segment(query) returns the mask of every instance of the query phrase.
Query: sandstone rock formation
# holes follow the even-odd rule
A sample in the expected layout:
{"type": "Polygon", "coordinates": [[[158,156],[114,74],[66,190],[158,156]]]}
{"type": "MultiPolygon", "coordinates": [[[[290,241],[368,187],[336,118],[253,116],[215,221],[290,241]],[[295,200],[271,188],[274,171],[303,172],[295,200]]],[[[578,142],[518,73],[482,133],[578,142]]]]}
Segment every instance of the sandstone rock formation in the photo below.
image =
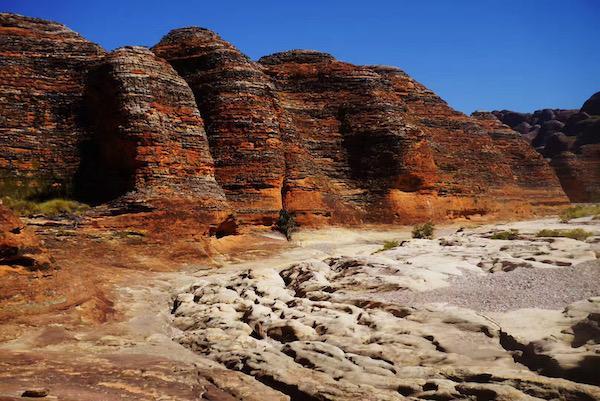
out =
{"type": "Polygon", "coordinates": [[[80,160],[79,146],[85,132],[80,121],[87,69],[103,56],[104,52],[100,47],[86,40],[61,24],[38,19],[9,14],[0,13],[0,195],[23,196],[39,195],[44,196],[68,193],[72,188],[72,179],[78,168],[80,160]]]}
{"type": "Polygon", "coordinates": [[[586,101],[580,110],[546,109],[538,110],[533,113],[519,113],[505,110],[488,113],[476,112],[474,116],[481,119],[497,119],[518,132],[526,139],[545,157],[549,160],[557,175],[565,192],[573,202],[592,202],[600,200],[600,111],[598,107],[600,92],[595,94],[586,101]]]}
{"type": "Polygon", "coordinates": [[[22,267],[29,270],[44,270],[50,268],[52,264],[52,260],[46,249],[44,249],[39,240],[29,229],[24,226],[26,225],[8,209],[0,203],[0,266],[22,267]]]}
{"type": "MultiPolygon", "coordinates": [[[[2,13],[3,29],[3,82],[9,105],[3,112],[0,163],[6,177],[2,184],[18,196],[32,196],[21,188],[38,185],[38,195],[49,196],[46,187],[57,188],[95,205],[110,201],[115,213],[138,212],[138,221],[170,213],[177,218],[212,225],[212,232],[230,233],[237,223],[272,225],[282,208],[296,214],[300,224],[405,223],[476,215],[527,214],[535,207],[565,204],[566,199],[551,168],[520,137],[504,127],[478,121],[452,110],[443,100],[396,68],[357,66],[336,60],[330,55],[313,51],[291,51],[268,56],[255,63],[210,30],[187,27],[169,32],[151,51],[137,47],[122,48],[109,54],[58,24],[2,13]],[[12,105],[25,103],[36,112],[17,114],[12,105]],[[53,122],[18,116],[43,115],[53,122]],[[43,183],[22,180],[44,176],[43,183]],[[31,80],[14,79],[27,73],[31,80]],[[36,89],[25,94],[23,87],[36,89]]],[[[132,224],[126,216],[122,224],[132,224]]]]}
{"type": "Polygon", "coordinates": [[[485,214],[499,207],[492,197],[509,201],[523,197],[525,192],[537,203],[562,203],[564,199],[553,175],[539,156],[506,129],[489,132],[467,117],[450,109],[445,103],[399,70],[381,67],[361,67],[337,61],[330,55],[312,51],[290,51],[262,58],[257,66],[215,34],[204,29],[191,28],[172,31],[152,50],[171,62],[193,89],[207,124],[209,138],[217,166],[217,178],[229,195],[232,188],[241,193],[255,192],[251,179],[262,176],[258,173],[244,179],[240,173],[233,175],[226,166],[238,165],[240,161],[224,141],[238,140],[236,152],[247,152],[245,158],[278,157],[268,187],[282,196],[272,198],[276,206],[294,212],[301,223],[342,223],[413,221],[426,218],[441,219],[458,215],[485,214]],[[260,153],[260,147],[247,145],[248,137],[269,131],[273,142],[285,150],[260,153]],[[232,185],[231,178],[247,180],[247,185],[232,185]],[[242,93],[233,93],[226,80],[233,75],[233,88],[242,93]],[[529,171],[536,171],[539,183],[530,180],[529,171]],[[482,157],[481,148],[489,152],[489,158],[482,157]],[[285,171],[279,168],[284,157],[285,171]],[[482,198],[473,203],[474,194],[482,198]]]}
{"type": "Polygon", "coordinates": [[[82,180],[82,192],[92,200],[100,201],[113,199],[124,194],[133,195],[145,198],[182,197],[189,194],[205,202],[226,202],[223,192],[214,179],[214,167],[201,117],[197,109],[192,92],[183,79],[179,77],[168,63],[158,58],[148,49],[140,47],[129,47],[116,50],[108,55],[99,67],[91,71],[87,91],[87,113],[93,135],[89,143],[84,144],[91,154],[86,154],[81,170],[82,180]]]}
{"type": "Polygon", "coordinates": [[[285,163],[279,118],[280,110],[275,102],[272,85],[267,76],[250,60],[233,46],[209,30],[198,28],[185,28],[172,31],[161,40],[153,49],[157,55],[169,61],[190,86],[194,92],[201,113],[206,123],[206,129],[216,167],[216,178],[224,189],[228,199],[242,220],[272,223],[282,207],[281,190],[285,172],[285,163]]]}
{"type": "Polygon", "coordinates": [[[84,143],[81,166],[78,175],[78,190],[82,198],[92,203],[97,203],[116,199],[138,207],[159,208],[186,213],[192,219],[210,223],[225,220],[230,211],[222,189],[214,179],[214,166],[204,128],[203,121],[197,109],[193,94],[186,83],[167,62],[155,56],[150,50],[140,47],[128,47],[113,51],[95,68],[90,72],[86,94],[86,117],[91,137],[84,143]]]}
{"type": "MultiPolygon", "coordinates": [[[[261,62],[274,80],[282,103],[291,117],[301,143],[305,143],[311,164],[319,168],[312,176],[326,183],[320,192],[325,211],[343,221],[412,221],[426,216],[434,219],[487,213],[494,208],[492,197],[507,203],[528,193],[533,202],[550,203],[564,201],[554,177],[542,160],[507,130],[489,130],[450,108],[444,101],[396,68],[384,67],[361,67],[338,61],[329,55],[315,52],[292,51],[261,58],[261,62]],[[535,171],[543,186],[530,181],[529,171],[535,171]],[[326,202],[335,195],[337,202],[326,202]]],[[[296,208],[309,204],[300,198],[296,208]]],[[[295,204],[293,191],[287,204],[295,204]]],[[[308,177],[301,183],[310,182],[308,177]]]]}

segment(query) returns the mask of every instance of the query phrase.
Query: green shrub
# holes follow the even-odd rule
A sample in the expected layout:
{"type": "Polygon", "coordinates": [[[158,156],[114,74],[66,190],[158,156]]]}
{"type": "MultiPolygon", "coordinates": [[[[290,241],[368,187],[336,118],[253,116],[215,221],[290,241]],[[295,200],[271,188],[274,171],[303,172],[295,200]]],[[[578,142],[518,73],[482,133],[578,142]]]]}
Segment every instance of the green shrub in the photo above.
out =
{"type": "Polygon", "coordinates": [[[514,240],[519,239],[519,231],[515,229],[511,229],[507,231],[500,231],[493,234],[490,238],[490,239],[501,240],[514,240]]]}
{"type": "Polygon", "coordinates": [[[398,241],[394,240],[389,240],[391,241],[386,241],[384,242],[382,250],[384,251],[392,249],[396,247],[400,246],[400,244],[398,241]]]}
{"type": "Polygon", "coordinates": [[[600,205],[580,205],[571,207],[565,210],[560,216],[560,220],[565,223],[572,219],[588,216],[594,216],[594,218],[599,218],[600,214],[600,205]]]}
{"type": "Polygon", "coordinates": [[[292,233],[296,230],[296,225],[294,216],[285,210],[280,210],[279,217],[275,224],[275,228],[280,232],[285,235],[285,236],[288,241],[292,239],[292,233]]]}
{"type": "Polygon", "coordinates": [[[21,216],[30,216],[41,215],[47,217],[56,217],[62,215],[79,215],[89,208],[89,206],[72,200],[62,199],[53,199],[41,202],[37,202],[23,199],[15,199],[8,197],[4,197],[2,200],[3,205],[11,209],[17,214],[21,216]]]}
{"type": "Polygon", "coordinates": [[[579,228],[576,229],[567,230],[549,229],[544,229],[539,231],[536,235],[538,237],[564,237],[582,241],[593,235],[592,233],[579,228]]]}
{"type": "Polygon", "coordinates": [[[389,250],[402,245],[401,244],[399,241],[394,240],[390,240],[388,241],[384,241],[383,247],[380,249],[372,253],[377,253],[389,250]]]}
{"type": "Polygon", "coordinates": [[[423,224],[414,226],[412,232],[412,237],[414,238],[427,239],[431,239],[433,238],[434,230],[434,226],[432,222],[428,222],[423,224]]]}

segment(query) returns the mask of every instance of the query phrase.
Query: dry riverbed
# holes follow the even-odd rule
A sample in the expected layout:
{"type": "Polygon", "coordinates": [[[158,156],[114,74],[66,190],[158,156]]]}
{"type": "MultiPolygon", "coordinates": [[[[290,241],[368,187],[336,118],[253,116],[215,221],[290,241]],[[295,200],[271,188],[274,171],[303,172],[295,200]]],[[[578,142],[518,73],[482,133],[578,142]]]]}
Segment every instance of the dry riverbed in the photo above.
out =
{"type": "MultiPolygon", "coordinates": [[[[271,256],[247,258],[214,257],[222,267],[191,266],[184,272],[132,273],[128,285],[118,287],[114,309],[119,318],[96,327],[73,329],[57,323],[29,331],[15,340],[0,344],[0,400],[17,399],[24,388],[49,388],[48,398],[67,400],[83,399],[114,400],[392,400],[591,400],[600,399],[600,327],[600,304],[599,221],[584,218],[565,224],[552,219],[462,229],[443,227],[434,240],[411,240],[409,229],[360,231],[334,228],[297,233],[291,248],[271,256]],[[535,235],[540,229],[567,229],[582,228],[594,234],[584,241],[561,238],[540,238],[535,235]],[[490,239],[493,232],[518,228],[520,237],[511,241],[490,239]],[[399,246],[379,253],[386,240],[398,240],[399,246]]],[[[279,236],[267,233],[268,241],[283,241],[279,236]]]]}

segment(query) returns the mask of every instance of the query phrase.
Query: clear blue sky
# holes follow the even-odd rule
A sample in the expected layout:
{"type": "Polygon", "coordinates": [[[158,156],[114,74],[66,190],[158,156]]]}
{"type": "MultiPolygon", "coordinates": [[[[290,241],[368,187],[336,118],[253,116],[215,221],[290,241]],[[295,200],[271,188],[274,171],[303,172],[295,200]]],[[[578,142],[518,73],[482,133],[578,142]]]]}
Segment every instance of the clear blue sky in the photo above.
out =
{"type": "Polygon", "coordinates": [[[508,109],[527,111],[546,107],[577,108],[593,93],[600,90],[600,0],[417,0],[413,1],[297,0],[196,1],[169,0],[0,0],[0,10],[59,21],[109,50],[124,45],[153,45],[172,28],[194,25],[213,29],[253,59],[278,51],[299,48],[314,49],[329,52],[339,59],[358,64],[386,64],[400,67],[448,101],[451,106],[468,113],[477,109],[508,109]]]}

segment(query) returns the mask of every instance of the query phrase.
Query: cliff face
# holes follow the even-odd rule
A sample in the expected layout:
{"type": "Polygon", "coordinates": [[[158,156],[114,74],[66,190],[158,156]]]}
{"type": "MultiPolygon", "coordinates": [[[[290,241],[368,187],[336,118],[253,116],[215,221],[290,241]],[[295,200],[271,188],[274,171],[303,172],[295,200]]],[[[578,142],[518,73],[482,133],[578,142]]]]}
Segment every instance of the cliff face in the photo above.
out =
{"type": "MultiPolygon", "coordinates": [[[[108,54],[60,25],[2,13],[0,72],[4,106],[0,113],[0,168],[3,188],[14,188],[10,195],[27,196],[54,187],[93,204],[121,205],[120,214],[137,204],[138,223],[145,224],[148,212],[165,228],[167,219],[186,220],[192,230],[197,221],[225,234],[236,225],[228,217],[233,211],[240,223],[271,225],[282,208],[296,214],[300,224],[408,223],[430,219],[439,220],[458,216],[528,212],[532,205],[554,205],[567,202],[553,171],[523,139],[496,120],[470,118],[451,109],[443,100],[396,68],[357,66],[335,60],[331,55],[313,51],[290,51],[268,56],[256,63],[211,31],[199,28],[176,29],[168,34],[151,50],[129,46],[108,54]],[[17,104],[28,112],[17,113],[17,104]]],[[[127,216],[120,223],[133,224],[127,216]]]]}
{"type": "Polygon", "coordinates": [[[153,49],[158,56],[168,60],[192,88],[205,123],[211,150],[216,166],[216,179],[223,188],[228,199],[242,220],[271,224],[281,208],[281,189],[285,171],[285,164],[279,119],[280,110],[275,103],[271,82],[258,66],[213,32],[199,28],[186,28],[172,31],[159,42],[153,49]]]}
{"type": "Polygon", "coordinates": [[[477,113],[479,117],[486,114],[488,120],[497,120],[517,131],[542,155],[549,160],[550,164],[554,169],[566,193],[572,202],[596,202],[600,200],[600,106],[600,91],[585,102],[580,110],[548,109],[538,110],[532,113],[521,113],[505,110],[486,113],[477,113]]]}
{"type": "Polygon", "coordinates": [[[404,104],[386,78],[366,67],[360,67],[336,61],[331,55],[310,51],[292,51],[261,58],[260,62],[276,84],[277,94],[288,116],[291,129],[290,141],[296,149],[294,163],[289,165],[284,198],[286,208],[311,219],[339,222],[395,221],[397,216],[395,207],[389,201],[390,192],[395,190],[410,193],[431,192],[435,174],[435,167],[430,148],[422,131],[408,123],[404,104]]]}
{"type": "Polygon", "coordinates": [[[85,133],[80,120],[87,70],[105,53],[102,49],[60,24],[32,18],[0,13],[0,195],[20,196],[58,194],[70,191],[73,177],[78,168],[80,159],[79,145],[85,133]]]}
{"type": "Polygon", "coordinates": [[[297,174],[298,187],[291,179],[285,195],[286,206],[292,210],[321,210],[334,221],[369,221],[408,222],[427,218],[440,219],[462,215],[485,214],[527,198],[534,204],[549,204],[565,202],[564,196],[554,174],[544,161],[515,133],[502,127],[486,125],[453,110],[441,99],[398,69],[387,67],[363,67],[341,62],[326,54],[306,51],[292,51],[261,58],[261,62],[274,81],[281,102],[291,119],[296,135],[303,146],[312,169],[303,177],[297,174]]]}
{"type": "MultiPolygon", "coordinates": [[[[168,63],[144,47],[128,47],[115,50],[90,72],[86,89],[85,123],[90,135],[83,145],[82,161],[77,177],[77,195],[88,202],[97,203],[115,200],[126,211],[130,209],[169,212],[161,217],[159,225],[169,226],[169,219],[198,221],[211,224],[225,220],[231,211],[222,188],[216,183],[214,175],[215,169],[203,123],[190,88],[168,63]]],[[[124,224],[148,224],[144,216],[137,222],[126,220],[124,224]]]]}
{"type": "Polygon", "coordinates": [[[214,164],[210,153],[202,119],[196,106],[192,92],[186,83],[167,62],[157,57],[149,49],[138,47],[120,48],[109,54],[98,67],[91,71],[87,89],[86,118],[92,135],[84,147],[84,157],[80,171],[80,190],[93,201],[110,200],[126,194],[127,200],[140,201],[167,198],[183,198],[190,197],[208,206],[223,207],[226,203],[224,193],[214,179],[214,164]]]}

